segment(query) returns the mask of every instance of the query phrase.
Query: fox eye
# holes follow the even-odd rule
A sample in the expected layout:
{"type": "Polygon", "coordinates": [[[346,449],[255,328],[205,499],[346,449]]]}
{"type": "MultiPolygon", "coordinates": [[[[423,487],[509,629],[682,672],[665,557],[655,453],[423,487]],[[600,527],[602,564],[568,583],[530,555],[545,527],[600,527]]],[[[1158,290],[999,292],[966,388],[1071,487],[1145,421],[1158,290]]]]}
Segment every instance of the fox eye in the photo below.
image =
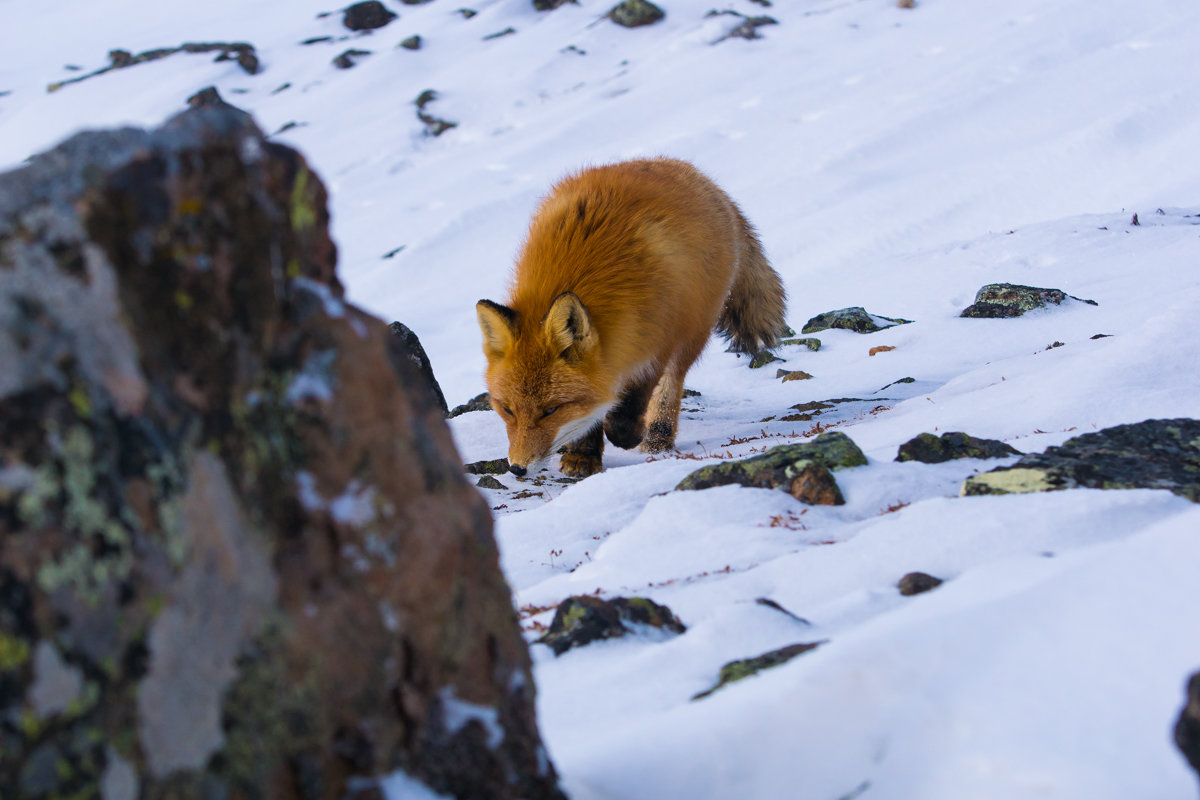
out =
{"type": "Polygon", "coordinates": [[[512,417],[513,413],[510,408],[505,405],[498,403],[500,409],[506,416],[512,417]]]}
{"type": "Polygon", "coordinates": [[[554,414],[562,406],[554,406],[548,408],[544,410],[542,414],[542,418],[546,418],[554,414]]]}

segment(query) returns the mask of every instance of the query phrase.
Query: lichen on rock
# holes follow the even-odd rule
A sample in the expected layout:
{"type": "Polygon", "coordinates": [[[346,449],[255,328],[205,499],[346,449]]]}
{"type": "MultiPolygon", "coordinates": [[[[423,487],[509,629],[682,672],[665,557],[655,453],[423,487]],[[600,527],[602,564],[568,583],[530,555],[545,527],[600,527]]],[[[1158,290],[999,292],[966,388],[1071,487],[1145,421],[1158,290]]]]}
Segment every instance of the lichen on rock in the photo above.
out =
{"type": "Polygon", "coordinates": [[[1061,445],[1049,447],[1044,453],[1027,454],[1014,464],[969,477],[963,484],[962,495],[1005,494],[1080,488],[1113,489],[1151,488],[1165,489],[1200,504],[1200,420],[1184,419],[1150,420],[1108,428],[1069,439],[1061,445]]]}
{"type": "Polygon", "coordinates": [[[777,446],[762,454],[736,461],[724,462],[704,467],[688,475],[676,486],[676,490],[698,490],[727,485],[777,489],[784,491],[809,504],[842,505],[845,501],[830,471],[868,464],[866,457],[849,437],[839,431],[830,431],[821,434],[811,441],[777,446]]]}
{"type": "Polygon", "coordinates": [[[940,463],[954,459],[971,458],[983,459],[1002,458],[1021,455],[1020,451],[1001,441],[990,439],[981,439],[962,432],[947,432],[938,436],[931,433],[922,433],[899,446],[896,462],[915,461],[926,463],[940,463]]]}
{"type": "Polygon", "coordinates": [[[756,657],[731,661],[721,667],[716,684],[708,689],[698,693],[691,698],[694,701],[707,697],[729,684],[754,675],[764,670],[780,666],[803,654],[815,649],[826,642],[823,641],[808,643],[798,643],[764,653],[756,657]]]}
{"type": "Polygon", "coordinates": [[[902,324],[910,324],[912,320],[887,317],[867,312],[863,307],[848,307],[819,314],[806,322],[802,329],[802,333],[808,334],[830,329],[845,329],[860,333],[871,333],[902,324]]]}
{"type": "Polygon", "coordinates": [[[344,302],[323,185],[297,152],[267,140],[248,115],[222,103],[199,104],[156,129],[81,134],[0,179],[0,393],[0,430],[7,447],[0,485],[0,780],[5,800],[40,797],[269,797],[283,799],[370,796],[376,778],[401,768],[434,791],[458,797],[563,798],[536,731],[529,657],[501,574],[486,503],[465,477],[439,405],[385,324],[344,302]],[[446,725],[449,697],[493,716],[495,729],[446,725]]]}
{"type": "Polygon", "coordinates": [[[1044,307],[1048,304],[1059,305],[1069,298],[1092,305],[1098,305],[1095,301],[1075,298],[1058,289],[1051,289],[1003,283],[985,285],[978,290],[973,304],[962,311],[959,317],[970,318],[1009,318],[1019,316],[1031,310],[1044,307]]]}
{"type": "Polygon", "coordinates": [[[536,641],[549,646],[557,656],[573,648],[582,646],[598,640],[623,637],[640,627],[657,629],[672,634],[681,634],[687,629],[668,608],[643,597],[616,597],[609,600],[587,595],[570,597],[560,603],[548,631],[536,641]]]}

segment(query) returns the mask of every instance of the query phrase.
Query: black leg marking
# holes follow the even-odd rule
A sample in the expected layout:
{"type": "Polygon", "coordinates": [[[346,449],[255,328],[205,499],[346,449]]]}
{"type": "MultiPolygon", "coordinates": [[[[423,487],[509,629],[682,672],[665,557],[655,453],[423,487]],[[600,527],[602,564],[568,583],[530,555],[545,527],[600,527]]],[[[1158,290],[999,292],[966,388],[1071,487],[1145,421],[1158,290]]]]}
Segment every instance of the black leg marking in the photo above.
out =
{"type": "Polygon", "coordinates": [[[637,447],[642,442],[644,434],[643,418],[657,380],[656,375],[655,378],[632,384],[625,389],[618,404],[609,411],[603,422],[603,428],[608,439],[613,445],[626,449],[637,447]]]}

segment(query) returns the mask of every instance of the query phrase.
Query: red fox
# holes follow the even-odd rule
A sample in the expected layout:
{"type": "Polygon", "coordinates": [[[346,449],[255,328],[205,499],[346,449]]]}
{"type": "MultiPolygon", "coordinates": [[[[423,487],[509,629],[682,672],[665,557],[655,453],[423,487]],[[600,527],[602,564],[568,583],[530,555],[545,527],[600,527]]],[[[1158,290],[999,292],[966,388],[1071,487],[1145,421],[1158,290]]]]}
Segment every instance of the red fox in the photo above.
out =
{"type": "Polygon", "coordinates": [[[716,328],[739,352],[752,353],[775,344],[784,327],[785,293],[780,279],[765,258],[757,235],[731,198],[688,162],[658,157],[586,169],[559,182],[538,208],[517,261],[506,306],[483,299],[476,304],[487,364],[485,377],[493,407],[508,426],[510,471],[521,477],[532,464],[562,449],[561,469],[566,475],[583,477],[601,471],[604,434],[616,446],[660,453],[674,448],[685,376],[716,328]]]}

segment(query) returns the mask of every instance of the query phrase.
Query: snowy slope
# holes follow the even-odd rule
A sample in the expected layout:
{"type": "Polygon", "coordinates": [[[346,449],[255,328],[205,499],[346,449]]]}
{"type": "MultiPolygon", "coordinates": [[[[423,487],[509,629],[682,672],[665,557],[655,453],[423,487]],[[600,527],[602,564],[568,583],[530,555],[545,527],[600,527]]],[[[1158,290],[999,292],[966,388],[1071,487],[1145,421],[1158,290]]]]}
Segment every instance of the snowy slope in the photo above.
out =
{"type": "MultiPolygon", "coordinates": [[[[354,301],[419,333],[451,405],[483,390],[474,301],[499,299],[534,203],[561,174],[586,164],[659,153],[692,159],[740,202],[789,288],[791,325],[848,304],[916,322],[867,336],[826,331],[820,352],[785,347],[779,354],[814,379],[784,384],[714,345],[691,375],[677,458],[609,450],[604,473],[572,485],[543,480],[491,492],[504,564],[527,626],[549,623],[548,607],[572,593],[643,594],[670,606],[690,628],[683,637],[622,639],[555,656],[534,645],[542,730],[568,789],[577,800],[617,798],[1195,798],[1195,782],[1168,739],[1187,673],[1200,666],[1200,608],[1194,601],[1200,508],[1163,491],[1077,491],[1037,496],[957,498],[963,477],[1002,462],[892,463],[898,445],[921,431],[963,430],[1036,452],[1081,432],[1148,418],[1199,416],[1200,165],[1199,5],[1161,0],[1018,0],[988,4],[924,0],[906,11],[885,0],[735,0],[724,8],[778,19],[757,41],[719,40],[739,19],[707,16],[710,0],[663,0],[665,21],[626,31],[601,18],[609,5],[589,0],[538,13],[527,0],[479,1],[468,20],[450,0],[390,6],[401,18],[371,35],[353,35],[317,0],[213,0],[207,3],[64,0],[54,6],[0,5],[0,167],[12,166],[82,126],[155,125],[204,85],[255,114],[263,128],[304,152],[329,186],[343,278],[354,301]],[[709,460],[804,437],[814,423],[778,421],[795,402],[861,397],[821,416],[860,444],[871,464],[837,474],[848,505],[807,509],[782,493],[736,488],[669,494],[681,477],[709,460]],[[179,55],[45,92],[46,85],[104,66],[108,49],[137,51],[199,40],[253,42],[265,68],[255,77],[209,56],[179,55]],[[1075,303],[1012,320],[958,319],[980,285],[1000,281],[1055,287],[1099,305],[1075,303]],[[825,640],[820,649],[693,703],[724,663],[789,644],[825,640]],[[935,593],[902,599],[894,582],[916,568],[948,579],[935,593]],[[439,94],[426,110],[459,126],[428,138],[412,101],[427,88],[439,94]],[[348,47],[373,51],[348,71],[329,63],[348,47]],[[396,48],[413,33],[425,40],[419,52],[396,48]],[[754,601],[768,597],[811,625],[754,601]]],[[[452,421],[465,462],[505,454],[504,429],[494,414],[475,412],[452,421]]]]}

